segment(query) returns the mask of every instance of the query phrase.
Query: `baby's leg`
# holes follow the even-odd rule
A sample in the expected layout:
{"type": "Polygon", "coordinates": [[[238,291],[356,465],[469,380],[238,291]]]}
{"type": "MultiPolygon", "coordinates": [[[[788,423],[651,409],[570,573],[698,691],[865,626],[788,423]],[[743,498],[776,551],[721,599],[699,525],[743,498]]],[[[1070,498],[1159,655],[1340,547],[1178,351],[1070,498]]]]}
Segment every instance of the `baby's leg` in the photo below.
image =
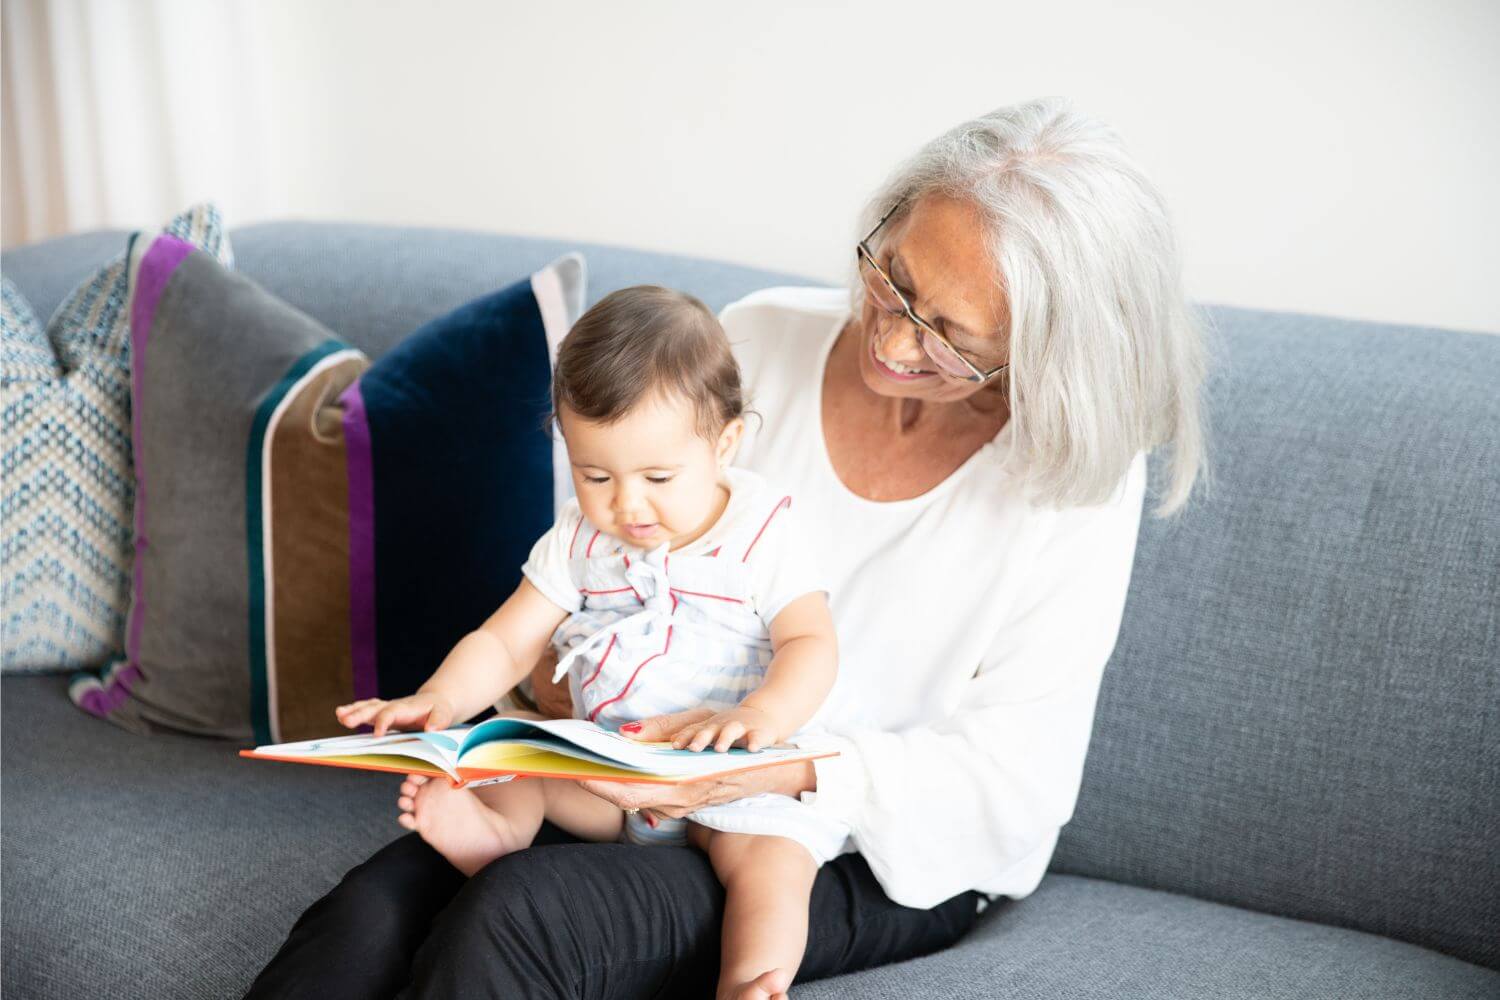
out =
{"type": "Polygon", "coordinates": [[[806,848],[795,841],[780,837],[729,833],[709,829],[706,833],[708,854],[726,894],[717,1000],[757,1000],[785,997],[805,952],[811,890],[818,867],[806,848]]]}
{"type": "Polygon", "coordinates": [[[410,775],[401,787],[399,823],[417,833],[461,872],[470,876],[498,857],[531,845],[544,818],[549,819],[576,836],[593,840],[611,840],[618,835],[623,818],[619,809],[570,782],[525,778],[469,789],[452,787],[446,780],[410,775]]]}

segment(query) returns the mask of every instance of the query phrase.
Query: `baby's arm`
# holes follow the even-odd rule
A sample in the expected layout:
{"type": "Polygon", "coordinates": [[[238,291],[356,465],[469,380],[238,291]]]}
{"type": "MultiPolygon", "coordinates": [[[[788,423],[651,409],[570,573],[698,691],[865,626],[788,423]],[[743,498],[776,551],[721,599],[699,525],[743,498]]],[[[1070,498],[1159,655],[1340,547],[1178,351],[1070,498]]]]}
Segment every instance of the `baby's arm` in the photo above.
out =
{"type": "Polygon", "coordinates": [[[697,751],[712,745],[720,753],[739,743],[752,751],[776,744],[801,728],[817,711],[833,686],[837,669],[837,640],[832,618],[824,593],[813,591],[787,604],[770,624],[773,657],[762,685],[745,698],[737,708],[717,715],[700,724],[677,733],[672,745],[697,751]]]}
{"type": "Polygon", "coordinates": [[[511,690],[523,678],[542,653],[553,632],[569,614],[546,597],[526,579],[489,619],[455,645],[431,678],[414,695],[392,701],[370,699],[337,708],[336,718],[349,729],[371,721],[376,735],[383,735],[390,727],[407,728],[418,725],[429,731],[467,720],[511,690]]]}

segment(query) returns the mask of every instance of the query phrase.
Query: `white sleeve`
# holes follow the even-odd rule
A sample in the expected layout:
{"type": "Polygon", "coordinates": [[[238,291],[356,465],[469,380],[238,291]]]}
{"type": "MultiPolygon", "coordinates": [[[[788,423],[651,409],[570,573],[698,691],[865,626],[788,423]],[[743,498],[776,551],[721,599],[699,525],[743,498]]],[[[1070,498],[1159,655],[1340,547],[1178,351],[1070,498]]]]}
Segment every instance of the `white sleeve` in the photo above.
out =
{"type": "Polygon", "coordinates": [[[522,569],[523,576],[541,593],[560,608],[571,613],[576,612],[582,608],[582,596],[571,573],[571,549],[576,542],[582,523],[582,516],[576,498],[567,501],[563,506],[555,523],[534,545],[522,569]]]}
{"type": "Polygon", "coordinates": [[[786,497],[767,522],[761,535],[754,543],[749,561],[752,596],[757,613],[768,626],[787,605],[806,594],[816,592],[827,593],[827,584],[801,533],[803,521],[796,514],[793,498],[786,497]]]}
{"type": "Polygon", "coordinates": [[[1102,674],[1117,639],[1132,568],[1145,488],[1145,455],[1138,455],[1116,500],[1106,505],[1059,511],[1034,552],[1026,597],[996,629],[992,643],[951,716],[934,725],[893,732],[854,729],[813,734],[793,740],[799,745],[838,750],[841,756],[816,761],[817,791],[807,797],[818,811],[850,825],[854,841],[890,898],[904,905],[926,909],[964,890],[980,887],[1019,896],[1032,891],[1076,802],[1102,674]]]}

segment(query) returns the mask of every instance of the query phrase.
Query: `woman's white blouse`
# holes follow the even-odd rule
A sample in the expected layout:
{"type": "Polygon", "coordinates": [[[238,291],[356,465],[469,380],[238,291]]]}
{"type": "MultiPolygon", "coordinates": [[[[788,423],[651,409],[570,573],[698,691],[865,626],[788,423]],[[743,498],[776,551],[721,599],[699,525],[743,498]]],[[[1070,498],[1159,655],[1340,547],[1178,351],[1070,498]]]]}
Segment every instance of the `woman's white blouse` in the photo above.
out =
{"type": "Polygon", "coordinates": [[[846,291],[779,287],[755,293],[725,308],[721,318],[739,360],[754,411],[736,463],[782,483],[794,496],[801,524],[822,562],[840,645],[839,681],[811,727],[824,732],[795,742],[837,749],[841,755],[817,762],[817,791],[804,798],[853,830],[852,839],[893,901],[923,909],[970,888],[1019,898],[1036,888],[1076,802],[1101,677],[1120,628],[1144,498],[1145,454],[1138,454],[1111,503],[1059,510],[1031,507],[1021,495],[1007,453],[1011,424],[946,480],[921,497],[892,502],[872,502],[849,491],[832,471],[820,422],[822,377],[829,350],[850,314],[846,291]]]}

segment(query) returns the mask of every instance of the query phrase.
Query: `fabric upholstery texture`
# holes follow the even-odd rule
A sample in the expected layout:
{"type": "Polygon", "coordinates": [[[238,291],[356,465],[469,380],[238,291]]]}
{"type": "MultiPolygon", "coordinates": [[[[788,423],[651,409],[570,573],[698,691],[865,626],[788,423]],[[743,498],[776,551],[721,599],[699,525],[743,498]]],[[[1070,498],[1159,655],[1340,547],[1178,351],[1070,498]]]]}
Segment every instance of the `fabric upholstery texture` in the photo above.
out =
{"type": "Polygon", "coordinates": [[[339,417],[321,414],[368,364],[364,356],[340,343],[332,333],[181,240],[163,235],[137,256],[132,310],[136,552],[125,661],[100,678],[82,674],[72,685],[72,697],[82,708],[142,734],[160,728],[249,740],[258,731],[281,730],[274,710],[278,676],[283,695],[313,697],[324,713],[349,696],[347,556],[348,525],[339,417]],[[281,501],[299,516],[275,530],[281,501]],[[293,662],[277,661],[278,646],[293,662]]]}
{"type": "MultiPolygon", "coordinates": [[[[0,666],[5,672],[59,670],[101,666],[121,651],[132,556],[133,489],[130,442],[130,372],[128,238],[123,235],[110,246],[111,258],[88,273],[52,316],[41,339],[22,317],[24,294],[7,284],[4,354],[7,372],[0,395],[3,412],[3,477],[0,481],[0,598],[4,619],[0,666]],[[50,365],[43,360],[44,349],[54,354],[50,365]]],[[[218,212],[210,205],[199,205],[174,218],[164,229],[228,263],[232,256],[218,212]]]]}
{"type": "Polygon", "coordinates": [[[1214,313],[1225,351],[1212,405],[1215,482],[1208,498],[1172,525],[1144,518],[1121,634],[1105,677],[1079,803],[1054,859],[1055,868],[1398,937],[1496,968],[1500,962],[1500,550],[1500,336],[1434,331],[1224,309],[1214,313]]]}
{"type": "Polygon", "coordinates": [[[800,986],[791,991],[796,1000],[896,1000],[915,996],[962,1000],[1203,1000],[1336,1000],[1480,1000],[1500,995],[1500,973],[1387,938],[1243,910],[1171,894],[1074,876],[1050,874],[1034,894],[1021,901],[995,903],[967,938],[948,951],[907,962],[800,986]]]}
{"type": "Polygon", "coordinates": [[[334,885],[343,873],[404,831],[395,822],[396,777],[242,760],[229,743],[164,732],[148,739],[87,717],[67,702],[64,677],[7,677],[0,719],[0,798],[5,803],[0,905],[0,994],[18,1000],[76,1000],[83,997],[222,1000],[240,996],[284,937],[296,915],[334,885]]]}
{"type": "MultiPolygon", "coordinates": [[[[66,704],[60,677],[7,678],[0,722],[0,796],[5,803],[0,994],[37,1000],[89,997],[216,999],[239,996],[280,944],[298,914],[377,848],[405,832],[394,823],[397,779],[356,772],[241,760],[222,742],[169,734],[146,740],[85,718],[66,704]]],[[[971,936],[947,952],[904,964],[796,987],[794,997],[1081,998],[1371,998],[1375,1000],[1464,1000],[1498,995],[1500,974],[1405,943],[1095,880],[1051,875],[1028,900],[992,906],[971,936]]]]}
{"type": "MultiPolygon", "coordinates": [[[[163,236],[134,258],[132,288],[137,473],[135,594],[126,633],[126,659],[99,677],[83,673],[72,684],[73,699],[84,709],[142,733],[160,728],[267,743],[326,735],[335,705],[360,698],[414,691],[457,640],[495,609],[519,581],[519,564],[552,517],[552,441],[543,426],[550,377],[543,305],[530,277],[431,322],[361,377],[369,362],[323,326],[178,239],[163,236]]],[[[553,326],[569,325],[582,297],[581,262],[572,257],[543,272],[553,326]]]]}
{"type": "Polygon", "coordinates": [[[384,356],[351,387],[351,439],[362,441],[364,482],[351,475],[351,486],[367,505],[367,523],[351,544],[369,567],[375,589],[356,617],[356,675],[370,695],[396,696],[417,690],[458,640],[490,616],[520,583],[520,565],[553,518],[553,443],[544,425],[549,403],[550,367],[544,317],[531,281],[524,279],[428,323],[384,356]]]}

